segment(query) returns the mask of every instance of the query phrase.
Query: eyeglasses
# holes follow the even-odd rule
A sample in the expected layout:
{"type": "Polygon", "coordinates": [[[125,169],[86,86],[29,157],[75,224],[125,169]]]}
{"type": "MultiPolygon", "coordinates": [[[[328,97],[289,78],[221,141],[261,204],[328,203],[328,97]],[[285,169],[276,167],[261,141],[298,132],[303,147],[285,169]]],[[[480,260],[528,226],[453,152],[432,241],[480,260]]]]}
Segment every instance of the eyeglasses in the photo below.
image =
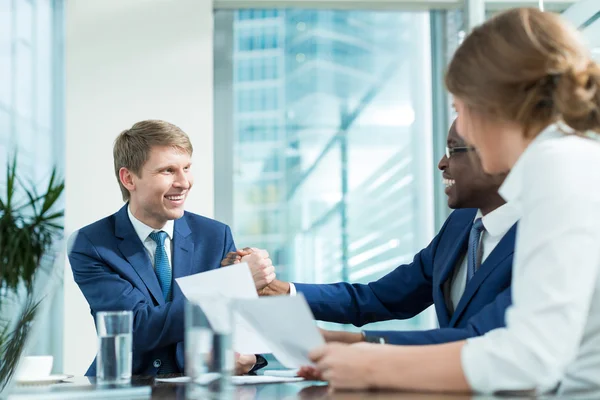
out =
{"type": "Polygon", "coordinates": [[[445,150],[445,154],[448,159],[450,159],[453,154],[458,153],[463,153],[471,151],[473,151],[476,149],[473,147],[448,147],[446,146],[445,150]]]}

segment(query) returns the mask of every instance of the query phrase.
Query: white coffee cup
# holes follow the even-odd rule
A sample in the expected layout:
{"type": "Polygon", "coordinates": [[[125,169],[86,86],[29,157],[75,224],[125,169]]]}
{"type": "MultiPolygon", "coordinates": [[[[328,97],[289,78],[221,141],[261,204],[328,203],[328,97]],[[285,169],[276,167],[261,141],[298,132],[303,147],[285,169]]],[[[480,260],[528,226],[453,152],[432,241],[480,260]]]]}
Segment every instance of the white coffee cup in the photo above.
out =
{"type": "Polygon", "coordinates": [[[53,356],[47,356],[27,356],[22,359],[15,374],[16,379],[35,379],[48,377],[52,371],[53,361],[53,356]]]}

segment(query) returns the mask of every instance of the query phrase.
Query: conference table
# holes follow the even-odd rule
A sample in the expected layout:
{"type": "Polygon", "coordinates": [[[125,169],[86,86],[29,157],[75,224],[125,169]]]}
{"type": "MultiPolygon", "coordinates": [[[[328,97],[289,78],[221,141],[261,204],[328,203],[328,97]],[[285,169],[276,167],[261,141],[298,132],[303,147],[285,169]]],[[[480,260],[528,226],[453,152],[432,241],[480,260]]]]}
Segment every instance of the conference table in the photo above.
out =
{"type": "MultiPolygon", "coordinates": [[[[229,394],[218,395],[210,397],[203,394],[194,394],[194,388],[185,383],[159,382],[152,377],[138,377],[133,378],[130,386],[124,387],[100,387],[96,385],[95,378],[79,377],[72,378],[67,381],[47,387],[21,387],[8,397],[16,400],[39,399],[140,399],[202,399],[206,398],[240,400],[269,399],[321,399],[344,400],[374,399],[378,400],[415,399],[419,400],[440,399],[456,400],[463,399],[520,398],[533,398],[529,394],[504,394],[499,397],[478,395],[425,393],[385,391],[361,391],[357,392],[339,391],[332,391],[325,383],[310,381],[248,385],[235,386],[229,394]]],[[[600,398],[600,393],[585,393],[580,396],[569,396],[564,398],[579,398],[583,399],[600,398]]],[[[544,398],[558,399],[558,396],[544,396],[544,398]]]]}

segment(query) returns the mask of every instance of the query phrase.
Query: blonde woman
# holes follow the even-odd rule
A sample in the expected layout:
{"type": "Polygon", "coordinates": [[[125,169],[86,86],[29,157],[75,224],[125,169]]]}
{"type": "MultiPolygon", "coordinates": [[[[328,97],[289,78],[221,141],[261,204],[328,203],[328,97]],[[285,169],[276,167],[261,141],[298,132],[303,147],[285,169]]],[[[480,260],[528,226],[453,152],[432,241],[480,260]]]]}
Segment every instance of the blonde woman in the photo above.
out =
{"type": "Polygon", "coordinates": [[[315,350],[311,355],[317,370],[303,369],[302,374],[317,373],[334,388],[381,388],[492,393],[505,390],[533,390],[539,393],[555,391],[566,393],[600,388],[600,143],[583,135],[593,131],[600,132],[600,70],[581,43],[577,33],[556,15],[533,9],[513,9],[498,15],[473,31],[456,51],[447,71],[446,84],[453,97],[458,116],[458,131],[478,152],[486,172],[495,173],[512,170],[499,192],[505,199],[520,205],[522,218],[518,229],[513,274],[513,305],[506,311],[506,328],[496,329],[481,337],[442,345],[404,347],[368,344],[354,345],[330,344],[315,350]]]}

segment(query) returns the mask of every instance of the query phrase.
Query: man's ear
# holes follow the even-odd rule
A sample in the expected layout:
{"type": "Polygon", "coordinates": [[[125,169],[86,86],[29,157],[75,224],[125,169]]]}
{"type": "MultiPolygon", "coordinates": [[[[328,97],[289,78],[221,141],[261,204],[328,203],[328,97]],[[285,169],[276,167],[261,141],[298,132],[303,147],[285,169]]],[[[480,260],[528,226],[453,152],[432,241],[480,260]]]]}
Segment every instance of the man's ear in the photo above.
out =
{"type": "Polygon", "coordinates": [[[119,171],[119,178],[121,183],[126,189],[130,191],[130,192],[135,190],[135,188],[134,173],[124,167],[122,167],[119,171]]]}

